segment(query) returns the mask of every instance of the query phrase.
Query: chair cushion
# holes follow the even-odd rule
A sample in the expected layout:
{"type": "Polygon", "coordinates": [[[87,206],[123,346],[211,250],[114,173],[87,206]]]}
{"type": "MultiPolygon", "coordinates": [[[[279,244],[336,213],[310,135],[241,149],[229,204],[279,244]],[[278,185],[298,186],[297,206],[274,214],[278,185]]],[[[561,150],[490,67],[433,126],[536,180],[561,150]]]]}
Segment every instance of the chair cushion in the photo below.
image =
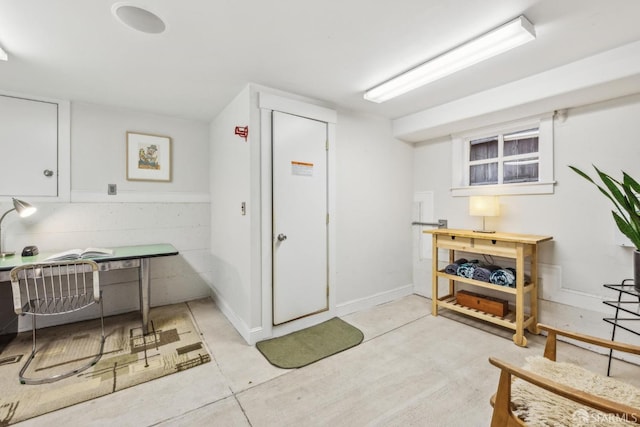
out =
{"type": "MultiPolygon", "coordinates": [[[[628,421],[614,415],[601,412],[556,395],[516,377],[512,384],[511,396],[515,414],[529,425],[538,426],[575,426],[579,425],[600,426],[637,426],[632,419],[628,421]]],[[[640,417],[640,389],[615,379],[593,373],[574,364],[563,362],[553,362],[541,356],[531,356],[526,359],[527,363],[523,368],[562,384],[620,403],[639,408],[638,413],[640,417]]]]}

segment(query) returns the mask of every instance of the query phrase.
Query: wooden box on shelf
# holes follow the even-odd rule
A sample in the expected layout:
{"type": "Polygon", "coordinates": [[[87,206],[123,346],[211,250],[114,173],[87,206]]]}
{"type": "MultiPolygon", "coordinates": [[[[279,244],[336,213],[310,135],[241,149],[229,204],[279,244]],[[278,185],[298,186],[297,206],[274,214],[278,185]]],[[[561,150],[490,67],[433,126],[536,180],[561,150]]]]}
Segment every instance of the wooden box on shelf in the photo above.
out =
{"type": "Polygon", "coordinates": [[[470,308],[482,311],[496,316],[503,317],[508,313],[508,302],[509,301],[463,290],[459,290],[456,295],[456,300],[457,304],[470,308]]]}

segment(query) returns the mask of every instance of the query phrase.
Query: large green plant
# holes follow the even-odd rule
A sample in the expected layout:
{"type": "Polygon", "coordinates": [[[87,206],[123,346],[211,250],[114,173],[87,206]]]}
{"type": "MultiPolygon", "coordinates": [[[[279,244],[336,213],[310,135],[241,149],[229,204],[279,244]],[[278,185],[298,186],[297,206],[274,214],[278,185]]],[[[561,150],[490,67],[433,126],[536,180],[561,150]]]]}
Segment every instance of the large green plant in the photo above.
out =
{"type": "Polygon", "coordinates": [[[575,172],[596,186],[606,197],[612,201],[618,212],[612,210],[613,217],[620,231],[629,238],[636,248],[636,250],[640,250],[640,202],[637,195],[640,194],[640,184],[625,172],[623,171],[623,178],[621,182],[617,180],[593,166],[604,186],[604,187],[595,182],[591,177],[579,169],[573,166],[568,166],[575,172]]]}

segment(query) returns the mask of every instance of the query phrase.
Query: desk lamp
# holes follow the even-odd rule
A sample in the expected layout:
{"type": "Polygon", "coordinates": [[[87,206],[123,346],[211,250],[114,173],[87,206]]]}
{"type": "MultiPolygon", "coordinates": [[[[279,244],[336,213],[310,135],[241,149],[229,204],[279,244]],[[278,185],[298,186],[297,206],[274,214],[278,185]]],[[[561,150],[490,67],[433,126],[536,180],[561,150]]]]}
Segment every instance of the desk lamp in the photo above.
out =
{"type": "Polygon", "coordinates": [[[485,226],[485,218],[488,216],[499,216],[499,201],[497,196],[469,196],[469,214],[473,216],[482,216],[483,222],[482,230],[474,230],[474,232],[491,233],[495,233],[495,231],[487,230],[485,226]]]}
{"type": "Polygon", "coordinates": [[[4,252],[2,249],[2,235],[1,231],[2,223],[6,215],[15,210],[21,218],[27,217],[33,214],[37,209],[28,203],[17,199],[12,197],[14,208],[7,211],[0,218],[0,257],[5,258],[3,257],[11,256],[15,254],[15,252],[4,252]]]}

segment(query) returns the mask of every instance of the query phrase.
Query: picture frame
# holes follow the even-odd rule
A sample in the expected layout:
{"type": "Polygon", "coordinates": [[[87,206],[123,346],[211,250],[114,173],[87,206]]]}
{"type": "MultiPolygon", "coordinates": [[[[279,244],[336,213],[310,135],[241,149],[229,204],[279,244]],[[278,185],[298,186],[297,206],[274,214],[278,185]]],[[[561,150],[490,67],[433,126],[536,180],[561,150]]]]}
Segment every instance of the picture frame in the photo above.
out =
{"type": "Polygon", "coordinates": [[[128,131],[126,134],[127,146],[127,175],[126,179],[130,181],[147,181],[170,182],[172,179],[172,137],[128,131]]]}

